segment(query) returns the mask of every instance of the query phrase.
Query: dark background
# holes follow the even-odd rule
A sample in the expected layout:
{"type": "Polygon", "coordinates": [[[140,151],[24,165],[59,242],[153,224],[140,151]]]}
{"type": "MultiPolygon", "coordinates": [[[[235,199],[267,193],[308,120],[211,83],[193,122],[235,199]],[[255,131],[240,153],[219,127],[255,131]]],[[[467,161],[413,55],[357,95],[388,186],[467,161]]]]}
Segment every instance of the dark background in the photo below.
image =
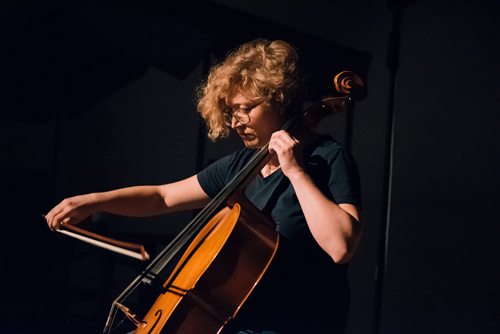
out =
{"type": "MultiPolygon", "coordinates": [[[[351,149],[358,162],[362,180],[365,235],[349,270],[353,298],[347,333],[371,333],[374,315],[377,242],[383,215],[386,138],[391,76],[386,61],[394,8],[402,3],[368,0],[250,1],[126,1],[3,1],[0,10],[0,178],[1,266],[0,309],[4,322],[1,333],[100,333],[113,300],[144,267],[144,263],[99,249],[49,231],[40,215],[68,196],[141,184],[162,184],[188,177],[211,161],[241,147],[236,137],[214,144],[205,139],[195,110],[194,89],[211,63],[232,48],[257,37],[288,40],[296,46],[311,80],[308,98],[311,102],[330,92],[332,76],[344,69],[358,72],[368,85],[368,94],[352,115],[338,114],[319,125],[351,149]]],[[[499,200],[499,110],[500,2],[493,0],[471,1],[418,1],[407,1],[402,13],[400,65],[395,88],[394,168],[387,249],[387,263],[380,315],[380,333],[500,333],[499,217],[495,209],[499,200]]],[[[85,223],[93,230],[144,244],[154,256],[193,214],[185,213],[140,220],[97,215],[85,223]]]]}

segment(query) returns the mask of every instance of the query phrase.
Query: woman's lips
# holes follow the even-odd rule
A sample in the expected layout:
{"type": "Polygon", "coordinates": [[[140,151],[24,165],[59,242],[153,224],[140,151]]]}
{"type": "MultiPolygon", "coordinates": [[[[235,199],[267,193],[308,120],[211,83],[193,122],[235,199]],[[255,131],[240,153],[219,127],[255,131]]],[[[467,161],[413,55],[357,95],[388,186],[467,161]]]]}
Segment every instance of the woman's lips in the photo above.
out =
{"type": "Polygon", "coordinates": [[[243,138],[250,138],[251,136],[251,134],[245,133],[239,133],[240,137],[243,138]]]}

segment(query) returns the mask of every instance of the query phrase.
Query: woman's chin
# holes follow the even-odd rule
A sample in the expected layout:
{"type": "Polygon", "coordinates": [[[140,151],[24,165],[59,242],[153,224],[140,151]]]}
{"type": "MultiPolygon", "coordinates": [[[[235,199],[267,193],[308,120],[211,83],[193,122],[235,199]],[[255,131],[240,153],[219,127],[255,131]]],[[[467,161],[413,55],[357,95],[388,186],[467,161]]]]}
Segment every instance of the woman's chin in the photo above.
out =
{"type": "Polygon", "coordinates": [[[256,148],[260,148],[258,147],[257,146],[257,145],[251,142],[244,141],[244,145],[248,148],[254,149],[256,148]]]}
{"type": "Polygon", "coordinates": [[[253,136],[245,135],[247,136],[241,136],[241,138],[243,141],[245,146],[249,148],[259,148],[263,146],[258,144],[260,144],[258,140],[253,136]]]}

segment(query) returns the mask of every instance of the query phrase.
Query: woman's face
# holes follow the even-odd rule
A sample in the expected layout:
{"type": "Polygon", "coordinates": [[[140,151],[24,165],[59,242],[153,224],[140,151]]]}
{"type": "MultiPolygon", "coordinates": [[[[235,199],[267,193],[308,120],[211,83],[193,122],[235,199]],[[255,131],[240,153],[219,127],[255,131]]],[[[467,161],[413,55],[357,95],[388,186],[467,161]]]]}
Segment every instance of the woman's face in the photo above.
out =
{"type": "Polygon", "coordinates": [[[260,148],[266,145],[269,141],[272,134],[282,128],[286,121],[285,117],[280,113],[280,109],[277,101],[273,100],[269,102],[260,103],[251,99],[239,89],[232,89],[226,97],[225,102],[226,106],[232,111],[239,109],[250,109],[248,113],[250,117],[250,121],[246,124],[243,124],[234,117],[231,119],[231,127],[235,129],[244,142],[245,146],[252,148],[260,148]]]}

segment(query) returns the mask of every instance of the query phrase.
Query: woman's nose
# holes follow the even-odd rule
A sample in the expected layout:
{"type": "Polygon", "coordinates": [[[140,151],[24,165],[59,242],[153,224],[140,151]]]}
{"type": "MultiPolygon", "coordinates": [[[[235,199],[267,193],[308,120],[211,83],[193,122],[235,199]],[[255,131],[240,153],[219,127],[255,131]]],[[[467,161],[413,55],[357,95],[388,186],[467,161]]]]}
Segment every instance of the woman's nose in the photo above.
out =
{"type": "Polygon", "coordinates": [[[233,128],[233,129],[239,126],[243,125],[236,117],[232,116],[231,121],[231,128],[233,128]]]}

